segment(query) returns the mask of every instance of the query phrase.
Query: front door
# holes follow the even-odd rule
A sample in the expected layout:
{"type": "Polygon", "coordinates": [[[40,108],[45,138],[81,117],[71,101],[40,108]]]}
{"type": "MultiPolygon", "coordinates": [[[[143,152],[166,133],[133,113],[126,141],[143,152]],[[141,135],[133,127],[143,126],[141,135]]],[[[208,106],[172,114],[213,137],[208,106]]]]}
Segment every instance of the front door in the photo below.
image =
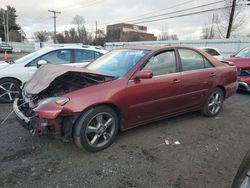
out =
{"type": "Polygon", "coordinates": [[[62,49],[58,50],[55,50],[41,56],[37,58],[28,64],[28,72],[30,77],[34,74],[37,69],[37,64],[39,60],[44,60],[49,64],[55,64],[68,65],[72,65],[72,50],[70,49],[62,49]]]}
{"type": "Polygon", "coordinates": [[[176,55],[174,50],[169,50],[158,53],[150,58],[147,62],[140,70],[151,70],[153,73],[153,77],[150,79],[130,80],[128,83],[127,93],[128,99],[127,99],[129,122],[127,123],[132,126],[138,123],[142,123],[146,121],[151,120],[173,113],[177,110],[179,105],[178,100],[179,90],[180,92],[181,76],[179,72],[178,72],[176,60],[176,55]]]}

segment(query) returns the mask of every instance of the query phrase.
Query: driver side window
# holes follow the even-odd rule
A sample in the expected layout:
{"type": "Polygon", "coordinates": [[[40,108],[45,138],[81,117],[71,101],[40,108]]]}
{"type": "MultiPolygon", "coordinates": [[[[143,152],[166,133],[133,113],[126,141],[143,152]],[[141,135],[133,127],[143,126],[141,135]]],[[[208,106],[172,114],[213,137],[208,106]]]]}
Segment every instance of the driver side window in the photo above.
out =
{"type": "Polygon", "coordinates": [[[162,75],[166,74],[175,73],[176,71],[176,64],[175,51],[173,50],[169,51],[166,51],[158,54],[150,58],[146,64],[142,69],[143,70],[150,70],[152,71],[154,76],[162,75]]]}

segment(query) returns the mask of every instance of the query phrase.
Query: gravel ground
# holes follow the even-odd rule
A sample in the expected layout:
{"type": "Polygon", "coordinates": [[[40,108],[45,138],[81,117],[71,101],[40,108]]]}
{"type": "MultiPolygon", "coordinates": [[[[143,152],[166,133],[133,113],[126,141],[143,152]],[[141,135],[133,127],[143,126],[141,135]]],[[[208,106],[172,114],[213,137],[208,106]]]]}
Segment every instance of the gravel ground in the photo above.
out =
{"type": "MultiPolygon", "coordinates": [[[[12,115],[5,124],[0,126],[0,187],[42,187],[56,188],[67,187],[109,187],[107,188],[116,187],[151,187],[156,188],[160,187],[175,188],[226,188],[230,186],[243,157],[250,147],[250,130],[249,126],[250,112],[249,108],[250,104],[250,95],[246,93],[239,93],[226,101],[220,116],[213,118],[207,118],[202,116],[197,112],[191,113],[157,122],[136,128],[119,134],[113,145],[106,150],[96,153],[88,153],[79,149],[72,143],[64,143],[60,140],[46,137],[33,137],[23,128],[18,124],[12,115]],[[171,141],[179,141],[181,145],[168,145],[164,142],[166,138],[171,141]]],[[[11,109],[11,105],[0,104],[0,121],[4,118],[11,109]]]]}

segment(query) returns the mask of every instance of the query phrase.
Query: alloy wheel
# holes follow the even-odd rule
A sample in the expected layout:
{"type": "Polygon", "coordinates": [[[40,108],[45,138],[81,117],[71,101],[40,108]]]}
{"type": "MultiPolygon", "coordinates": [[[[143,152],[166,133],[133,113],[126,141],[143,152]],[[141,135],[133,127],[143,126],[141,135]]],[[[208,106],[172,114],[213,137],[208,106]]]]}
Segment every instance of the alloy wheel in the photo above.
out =
{"type": "Polygon", "coordinates": [[[211,114],[215,114],[219,112],[222,106],[222,101],[223,103],[222,99],[223,101],[222,93],[218,91],[214,91],[216,92],[213,92],[209,100],[208,104],[208,108],[211,114]]]}
{"type": "Polygon", "coordinates": [[[19,87],[15,84],[11,82],[5,82],[0,85],[0,99],[1,101],[12,102],[17,96],[18,98],[19,91],[19,87]]]}
{"type": "Polygon", "coordinates": [[[95,115],[89,122],[86,127],[85,136],[86,139],[89,145],[90,145],[93,147],[101,147],[108,143],[113,136],[115,132],[115,122],[114,118],[111,114],[106,112],[102,112],[95,115]]]}

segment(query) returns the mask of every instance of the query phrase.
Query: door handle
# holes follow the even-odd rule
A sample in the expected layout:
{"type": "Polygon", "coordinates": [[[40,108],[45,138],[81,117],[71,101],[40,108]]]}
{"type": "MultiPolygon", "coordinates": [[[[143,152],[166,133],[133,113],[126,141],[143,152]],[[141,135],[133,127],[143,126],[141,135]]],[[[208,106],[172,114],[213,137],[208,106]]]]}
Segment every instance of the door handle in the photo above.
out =
{"type": "Polygon", "coordinates": [[[216,75],[213,71],[211,74],[210,72],[210,77],[215,77],[216,75]]]}
{"type": "Polygon", "coordinates": [[[176,84],[180,83],[180,80],[178,79],[174,79],[172,82],[172,84],[176,84]]]}

